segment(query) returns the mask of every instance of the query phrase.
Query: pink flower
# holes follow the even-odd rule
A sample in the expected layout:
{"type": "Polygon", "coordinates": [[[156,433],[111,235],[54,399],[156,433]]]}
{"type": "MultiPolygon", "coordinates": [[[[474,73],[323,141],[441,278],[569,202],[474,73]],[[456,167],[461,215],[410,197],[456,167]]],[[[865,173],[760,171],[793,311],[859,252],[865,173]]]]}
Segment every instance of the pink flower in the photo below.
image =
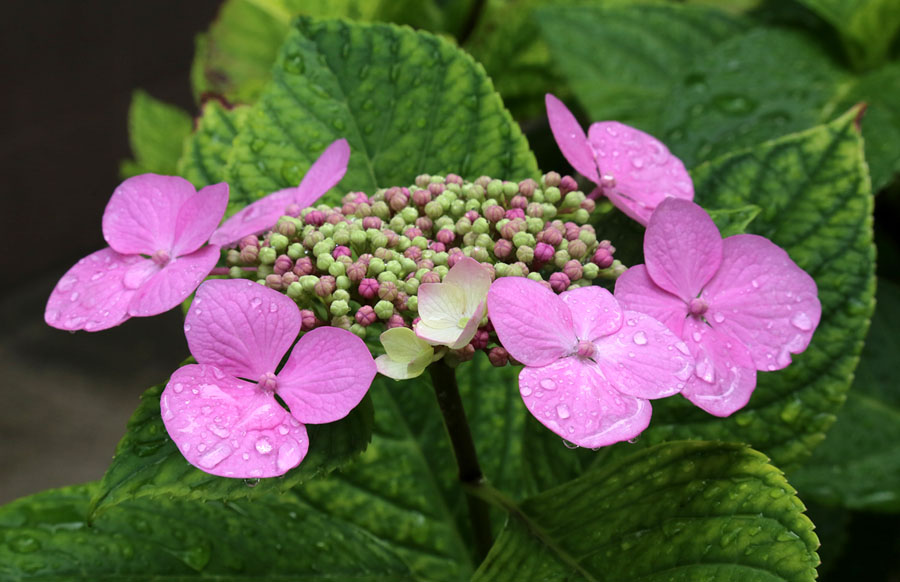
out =
{"type": "Polygon", "coordinates": [[[648,134],[618,122],[608,121],[592,123],[587,137],[577,120],[561,101],[548,93],[545,98],[550,127],[561,151],[573,168],[599,186],[595,193],[606,195],[616,207],[641,224],[646,225],[654,209],[666,198],[673,197],[692,200],[694,195],[692,181],[682,162],[670,153],[664,144],[648,134]]]}
{"type": "Polygon", "coordinates": [[[127,179],[117,187],[105,209],[102,222],[103,235],[110,246],[83,258],[62,277],[51,294],[45,310],[45,322],[58,329],[96,331],[116,326],[133,316],[149,316],[165,312],[181,303],[213,269],[219,258],[219,247],[204,246],[224,213],[228,198],[228,185],[223,183],[206,187],[197,192],[189,182],[179,177],[144,174],[127,179]]]}
{"type": "Polygon", "coordinates": [[[309,448],[305,424],[329,423],[345,417],[364,397],[376,373],[375,362],[362,340],[346,330],[323,326],[308,332],[290,349],[301,329],[301,312],[291,299],[262,285],[244,280],[211,280],[200,286],[185,320],[184,327],[189,349],[198,363],[180,367],[171,377],[161,397],[161,413],[167,431],[189,463],[213,475],[242,478],[270,477],[284,474],[301,462],[309,448]],[[289,349],[290,353],[280,372],[276,369],[289,349]],[[289,412],[277,402],[275,393],[289,406],[289,412]]]}
{"type": "Polygon", "coordinates": [[[594,448],[634,438],[648,426],[651,413],[650,399],[666,397],[679,392],[692,374],[693,364],[686,346],[661,323],[644,314],[622,309],[611,293],[599,287],[583,287],[557,295],[537,282],[518,277],[497,279],[488,293],[488,304],[491,321],[500,341],[511,357],[525,365],[519,376],[520,393],[529,411],[550,430],[576,445],[594,448]]]}
{"type": "Polygon", "coordinates": [[[757,370],[778,370],[791,363],[791,354],[805,350],[820,319],[821,309],[814,280],[793,262],[785,251],[763,237],[745,234],[723,238],[705,210],[691,202],[671,198],[660,205],[650,221],[644,237],[645,264],[632,267],[616,280],[615,296],[625,307],[650,314],[664,323],[687,343],[696,361],[695,375],[689,380],[682,394],[699,407],[716,416],[729,416],[747,403],[755,387],[757,370]]]}
{"type": "MultiPolygon", "coordinates": [[[[257,234],[274,227],[280,217],[286,214],[287,207],[294,204],[302,208],[310,206],[344,177],[350,155],[349,143],[344,139],[339,139],[332,143],[312,165],[297,187],[284,189],[274,192],[247,206],[224,222],[212,235],[209,242],[221,246],[227,246],[248,235],[257,234]]],[[[325,221],[322,215],[318,225],[325,221]]],[[[310,221],[309,215],[306,222],[310,221]]]]}

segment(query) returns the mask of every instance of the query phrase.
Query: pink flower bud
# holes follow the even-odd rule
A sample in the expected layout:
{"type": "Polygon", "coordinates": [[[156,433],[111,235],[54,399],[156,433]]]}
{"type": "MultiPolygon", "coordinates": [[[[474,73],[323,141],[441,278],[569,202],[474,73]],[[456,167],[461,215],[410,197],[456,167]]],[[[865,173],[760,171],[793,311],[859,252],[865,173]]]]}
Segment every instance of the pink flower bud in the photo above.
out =
{"type": "Polygon", "coordinates": [[[378,321],[373,307],[369,305],[364,305],[356,312],[355,316],[356,322],[365,327],[370,325],[378,321]]]}
{"type": "Polygon", "coordinates": [[[396,192],[391,198],[389,204],[390,208],[396,212],[399,212],[405,208],[408,204],[408,197],[401,192],[396,192]]]}
{"type": "Polygon", "coordinates": [[[350,202],[345,202],[341,207],[341,211],[343,215],[349,216],[355,214],[357,209],[357,204],[350,202]]]}
{"type": "Polygon", "coordinates": [[[425,273],[420,280],[420,284],[431,283],[440,283],[441,281],[440,275],[434,271],[430,271],[425,273]]]}
{"type": "Polygon", "coordinates": [[[441,194],[446,190],[444,184],[438,183],[428,183],[427,189],[433,196],[437,196],[441,194]]]}
{"type": "Polygon", "coordinates": [[[346,269],[346,275],[352,282],[357,283],[361,281],[365,277],[367,270],[367,265],[361,261],[352,262],[346,269]]]}
{"type": "Polygon", "coordinates": [[[528,217],[541,218],[543,215],[543,206],[538,203],[529,203],[526,208],[525,212],[528,217]]]}
{"type": "Polygon", "coordinates": [[[522,274],[522,276],[527,276],[530,272],[528,267],[524,262],[520,261],[516,261],[516,262],[511,264],[519,268],[522,274]]]}
{"type": "Polygon", "coordinates": [[[424,189],[420,189],[413,192],[412,197],[413,202],[418,206],[421,207],[431,201],[432,195],[430,191],[424,189]]]}
{"type": "Polygon", "coordinates": [[[587,198],[581,203],[580,207],[586,210],[591,213],[595,210],[596,206],[596,202],[592,199],[587,198]]]}
{"type": "Polygon", "coordinates": [[[369,253],[364,253],[358,257],[358,261],[362,263],[367,266],[368,266],[373,255],[369,253]]]}
{"type": "Polygon", "coordinates": [[[458,350],[454,350],[453,354],[454,353],[460,362],[470,361],[474,357],[475,349],[471,344],[471,343],[458,350]]]}
{"type": "Polygon", "coordinates": [[[419,260],[422,255],[422,250],[418,247],[412,246],[403,252],[404,256],[415,261],[419,260]]]}
{"type": "Polygon", "coordinates": [[[347,195],[353,197],[350,201],[355,203],[358,205],[364,203],[369,203],[369,198],[366,193],[362,192],[354,192],[347,195]]]}
{"type": "Polygon", "coordinates": [[[557,293],[561,293],[567,289],[571,283],[569,278],[564,272],[555,272],[550,275],[549,282],[553,291],[557,293]]]}
{"type": "Polygon", "coordinates": [[[505,239],[501,239],[495,242],[493,251],[494,255],[499,259],[504,260],[508,258],[511,254],[513,250],[513,245],[509,240],[505,239]]]}
{"type": "Polygon", "coordinates": [[[266,286],[272,289],[277,290],[281,290],[283,286],[282,281],[281,275],[277,274],[271,274],[265,277],[266,286]]]}
{"type": "Polygon", "coordinates": [[[549,225],[542,233],[542,241],[554,247],[558,246],[562,242],[563,236],[561,232],[555,228],[549,225]]]}
{"type": "Polygon", "coordinates": [[[282,280],[282,286],[286,289],[294,282],[298,281],[299,277],[291,271],[288,271],[281,276],[282,280]]]}
{"type": "Polygon", "coordinates": [[[496,271],[493,264],[489,263],[483,262],[481,267],[489,273],[491,281],[496,280],[496,271]]]}
{"type": "Polygon", "coordinates": [[[511,208],[525,209],[528,205],[528,201],[526,197],[521,195],[516,195],[511,199],[510,204],[511,208]]]}
{"type": "Polygon", "coordinates": [[[396,314],[391,315],[386,324],[386,328],[390,329],[400,327],[406,327],[406,323],[404,319],[401,315],[394,313],[396,314]]]}
{"type": "Polygon", "coordinates": [[[505,239],[511,240],[515,234],[525,229],[525,225],[524,220],[520,219],[515,220],[511,220],[502,226],[500,230],[501,236],[505,239]]]}
{"type": "Polygon", "coordinates": [[[392,187],[387,189],[384,193],[384,202],[390,203],[394,196],[400,193],[400,187],[392,187]]]}
{"type": "Polygon", "coordinates": [[[531,198],[538,186],[538,185],[534,180],[529,178],[518,183],[520,193],[527,198],[531,198]]]}
{"type": "Polygon", "coordinates": [[[279,220],[276,224],[275,231],[282,235],[288,237],[293,237],[296,233],[296,226],[293,221],[279,220]]]}
{"type": "Polygon", "coordinates": [[[367,217],[372,215],[372,209],[371,205],[365,202],[360,202],[357,204],[356,215],[362,217],[367,217]]]}
{"type": "MultiPolygon", "coordinates": [[[[433,269],[435,265],[432,259],[419,259],[416,263],[417,269],[433,269]]],[[[414,275],[414,273],[410,273],[410,275],[414,275]]]]}
{"type": "Polygon", "coordinates": [[[304,218],[304,222],[308,225],[316,226],[316,227],[320,226],[325,223],[326,215],[322,212],[317,210],[313,210],[308,212],[304,218]]]}
{"type": "Polygon", "coordinates": [[[290,257],[285,254],[282,254],[277,257],[273,267],[274,271],[277,275],[282,275],[287,272],[293,269],[294,261],[290,257]]]}
{"type": "Polygon", "coordinates": [[[488,357],[492,365],[496,367],[501,367],[506,366],[509,360],[509,356],[507,351],[504,347],[497,346],[488,351],[488,357]]]}
{"type": "Polygon", "coordinates": [[[409,296],[407,293],[400,291],[397,296],[393,301],[395,308],[400,311],[404,311],[408,310],[408,302],[409,296]]]}
{"type": "Polygon", "coordinates": [[[451,173],[445,177],[445,183],[450,184],[454,184],[463,185],[463,179],[458,175],[451,173]]]}
{"type": "Polygon", "coordinates": [[[428,248],[436,253],[445,252],[446,250],[446,244],[439,242],[433,242],[429,244],[428,248]]]}
{"type": "Polygon", "coordinates": [[[450,252],[448,258],[447,264],[449,268],[452,268],[457,262],[465,257],[465,255],[461,249],[457,248],[453,248],[450,252]]]}
{"type": "Polygon", "coordinates": [[[377,280],[372,278],[363,278],[359,284],[359,294],[366,299],[371,299],[377,296],[380,286],[377,280]]]}
{"type": "Polygon", "coordinates": [[[316,327],[318,323],[316,316],[312,310],[305,309],[300,311],[301,317],[301,331],[308,331],[316,327]]]}
{"type": "Polygon", "coordinates": [[[580,259],[587,254],[587,246],[584,242],[579,239],[575,239],[570,242],[568,246],[567,250],[570,256],[576,259],[580,259]]]}
{"type": "Polygon", "coordinates": [[[463,215],[471,222],[473,222],[479,218],[480,216],[478,212],[474,210],[469,210],[463,215]]]}
{"type": "Polygon", "coordinates": [[[613,256],[607,248],[600,247],[595,252],[592,258],[592,262],[600,268],[604,269],[610,267],[613,263],[613,256]]]}
{"type": "Polygon", "coordinates": [[[341,256],[352,257],[352,251],[347,247],[342,245],[338,245],[332,252],[332,256],[336,259],[341,256]]]}
{"type": "Polygon", "coordinates": [[[240,252],[240,259],[242,263],[246,264],[255,263],[258,258],[259,248],[256,246],[245,246],[240,252]]]}
{"type": "Polygon", "coordinates": [[[335,278],[329,275],[326,275],[319,278],[314,287],[315,293],[320,297],[326,297],[332,294],[336,287],[335,278]]]}
{"type": "Polygon", "coordinates": [[[342,214],[338,212],[334,212],[327,215],[326,221],[330,224],[337,224],[341,222],[345,222],[346,220],[342,214]]]}
{"type": "Polygon", "coordinates": [[[505,218],[512,220],[515,219],[525,219],[525,213],[523,209],[519,208],[513,208],[505,212],[505,218]]]}
{"type": "Polygon", "coordinates": [[[433,221],[429,217],[425,216],[418,217],[415,222],[415,226],[420,229],[423,233],[423,235],[425,231],[430,231],[433,227],[433,221]]]}
{"type": "Polygon", "coordinates": [[[485,214],[485,218],[491,222],[495,223],[504,218],[505,214],[504,210],[501,206],[497,205],[490,205],[484,210],[485,214]]]}
{"type": "Polygon", "coordinates": [[[548,187],[558,187],[561,182],[561,176],[556,172],[551,171],[544,175],[544,184],[548,187]]]}
{"type": "Polygon", "coordinates": [[[239,241],[238,248],[242,250],[247,247],[258,247],[258,242],[257,236],[249,235],[244,237],[239,241]]]}
{"type": "Polygon", "coordinates": [[[563,196],[568,193],[577,190],[578,188],[577,182],[570,176],[567,175],[561,178],[559,188],[560,192],[563,196]]]}
{"type": "Polygon", "coordinates": [[[539,264],[543,264],[551,260],[554,255],[554,247],[544,242],[540,242],[536,244],[534,252],[534,261],[539,264]]]}
{"type": "Polygon", "coordinates": [[[414,183],[419,187],[424,188],[428,186],[430,182],[431,176],[427,174],[420,174],[414,179],[414,183]]]}
{"type": "Polygon", "coordinates": [[[565,226],[565,238],[570,241],[578,239],[580,232],[580,227],[574,223],[568,222],[565,226]]]}
{"type": "Polygon", "coordinates": [[[393,259],[393,251],[387,248],[380,247],[380,248],[375,249],[374,256],[384,261],[388,261],[393,259]]]}
{"type": "Polygon", "coordinates": [[[422,231],[416,227],[412,226],[405,229],[404,234],[407,238],[412,239],[418,236],[422,236],[422,231]]]}
{"type": "Polygon", "coordinates": [[[301,276],[308,275],[312,274],[315,270],[311,259],[308,257],[302,257],[297,259],[292,270],[297,276],[301,276]]]}
{"type": "Polygon", "coordinates": [[[486,348],[489,340],[489,333],[483,329],[478,329],[470,343],[471,346],[476,350],[480,350],[486,348]]]}
{"type": "Polygon", "coordinates": [[[436,236],[438,242],[445,244],[445,245],[454,243],[455,238],[455,234],[451,229],[444,228],[439,230],[436,236]]]}
{"type": "Polygon", "coordinates": [[[299,217],[302,211],[302,207],[297,204],[293,203],[287,206],[285,210],[285,214],[294,217],[299,217]]]}
{"type": "Polygon", "coordinates": [[[581,279],[583,273],[583,269],[582,264],[578,261],[573,259],[567,262],[566,263],[563,269],[563,273],[572,281],[575,281],[581,279]]]}
{"type": "Polygon", "coordinates": [[[387,239],[387,247],[390,248],[396,247],[399,243],[399,235],[395,232],[386,228],[381,231],[387,239]]]}
{"type": "Polygon", "coordinates": [[[375,216],[368,216],[363,218],[362,225],[364,229],[382,229],[382,221],[379,217],[375,216]]]}

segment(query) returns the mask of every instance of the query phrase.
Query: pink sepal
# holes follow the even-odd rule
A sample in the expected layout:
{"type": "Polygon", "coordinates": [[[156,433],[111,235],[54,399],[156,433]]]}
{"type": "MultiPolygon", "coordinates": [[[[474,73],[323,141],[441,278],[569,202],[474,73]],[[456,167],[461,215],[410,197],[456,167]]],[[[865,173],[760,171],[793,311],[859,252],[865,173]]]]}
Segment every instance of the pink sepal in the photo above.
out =
{"type": "MultiPolygon", "coordinates": [[[[197,287],[215,266],[219,258],[219,248],[207,245],[192,253],[176,258],[161,269],[147,260],[145,264],[147,277],[138,286],[129,306],[129,314],[133,316],[151,316],[166,312],[182,303],[197,287]]],[[[137,271],[132,268],[132,274],[137,271]]]]}

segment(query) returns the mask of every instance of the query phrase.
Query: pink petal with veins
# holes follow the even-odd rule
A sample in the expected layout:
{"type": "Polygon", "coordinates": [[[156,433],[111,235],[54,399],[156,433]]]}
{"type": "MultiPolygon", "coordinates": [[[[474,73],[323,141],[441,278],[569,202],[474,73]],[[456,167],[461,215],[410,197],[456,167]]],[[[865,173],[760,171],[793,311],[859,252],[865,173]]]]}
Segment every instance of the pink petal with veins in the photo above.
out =
{"type": "Polygon", "coordinates": [[[146,260],[138,255],[123,255],[107,247],[82,258],[60,279],[50,296],[45,311],[45,323],[59,329],[97,331],[117,326],[129,317],[127,310],[135,291],[127,288],[123,281],[126,273],[134,264],[146,260]]]}
{"type": "Polygon", "coordinates": [[[104,212],[102,226],[104,237],[110,246],[119,253],[151,255],[159,249],[170,251],[174,245],[178,216],[183,204],[197,194],[191,182],[176,176],[164,176],[153,174],[144,174],[127,179],[116,188],[104,212]]]}
{"type": "Polygon", "coordinates": [[[213,366],[189,365],[179,369],[173,374],[161,396],[160,411],[166,430],[188,462],[207,473],[220,476],[239,478],[262,478],[282,475],[299,464],[308,452],[308,441],[306,428],[279,405],[272,395],[259,389],[256,385],[242,381],[213,366]]]}
{"type": "Polygon", "coordinates": [[[550,127],[558,146],[566,159],[574,169],[597,184],[600,180],[595,158],[584,131],[578,121],[565,105],[557,98],[550,94],[545,94],[545,103],[550,127]]]}
{"type": "Polygon", "coordinates": [[[620,329],[624,320],[623,312],[618,302],[609,291],[597,286],[590,286],[563,292],[559,297],[569,307],[572,317],[575,333],[579,339],[592,341],[614,333],[620,329]]]}
{"type": "Polygon", "coordinates": [[[520,372],[519,379],[520,393],[529,411],[545,426],[566,440],[580,446],[592,448],[604,446],[636,437],[650,424],[651,407],[648,401],[620,393],[604,379],[592,365],[584,364],[575,357],[566,357],[544,367],[526,367],[520,372]]]}
{"type": "Polygon", "coordinates": [[[688,315],[688,308],[686,303],[681,299],[657,286],[648,275],[645,265],[637,265],[630,268],[616,280],[615,289],[615,297],[625,309],[644,313],[663,323],[677,336],[681,337],[685,319],[688,315]]]}
{"type": "Polygon", "coordinates": [[[488,294],[488,309],[491,321],[500,341],[512,357],[528,366],[545,366],[573,352],[577,343],[571,310],[559,296],[535,281],[518,277],[496,279],[488,294]]]}
{"type": "MultiPolygon", "coordinates": [[[[133,316],[153,316],[168,311],[179,305],[192,294],[197,287],[216,265],[220,255],[218,247],[206,246],[190,254],[174,259],[165,266],[160,268],[147,259],[143,265],[150,276],[141,281],[129,306],[129,313],[133,316]]],[[[132,269],[128,276],[135,275],[138,269],[132,269]]]]}
{"type": "Polygon", "coordinates": [[[695,373],[686,384],[682,394],[694,404],[707,412],[716,416],[725,417],[744,407],[750,399],[756,383],[756,370],[749,352],[740,341],[722,334],[696,318],[690,317],[685,322],[683,339],[688,346],[695,359],[695,373]]]}
{"type": "Polygon", "coordinates": [[[185,202],[180,209],[175,227],[175,237],[171,252],[172,258],[192,253],[205,244],[223,217],[228,202],[229,188],[227,182],[204,187],[185,202]]]}
{"type": "Polygon", "coordinates": [[[644,238],[644,252],[646,269],[651,279],[660,287],[687,302],[696,297],[704,286],[718,270],[722,260],[722,241],[720,233],[710,217],[701,207],[687,200],[668,199],[660,205],[650,220],[644,238]]]}
{"type": "Polygon", "coordinates": [[[629,126],[613,121],[592,123],[588,133],[588,141],[594,153],[597,167],[602,176],[610,175],[615,179],[616,187],[604,190],[615,205],[642,224],[646,225],[655,208],[669,197],[692,201],[694,194],[692,181],[682,162],[668,151],[665,145],[652,136],[629,126]]]}
{"type": "Polygon", "coordinates": [[[733,236],[724,240],[722,263],[717,273],[704,290],[702,298],[709,302],[710,308],[705,319],[725,335],[739,339],[749,350],[757,369],[770,371],[785,368],[791,361],[790,353],[800,353],[806,349],[821,318],[821,305],[817,296],[817,287],[813,278],[795,264],[784,250],[762,236],[744,234],[733,236]]]}
{"type": "Polygon", "coordinates": [[[622,393],[645,399],[656,399],[673,395],[684,389],[685,383],[691,379],[694,368],[693,359],[685,343],[664,325],[650,316],[633,311],[626,311],[624,315],[625,323],[616,333],[596,340],[597,353],[594,358],[607,381],[622,393]]]}
{"type": "Polygon", "coordinates": [[[360,338],[348,331],[332,327],[321,327],[306,333],[295,345],[284,367],[277,376],[278,387],[276,391],[289,407],[293,416],[301,422],[316,424],[332,422],[345,417],[365,396],[377,371],[375,363],[366,345],[360,338]]]}
{"type": "Polygon", "coordinates": [[[347,140],[342,138],[337,140],[330,144],[312,165],[301,181],[296,190],[294,203],[302,207],[307,207],[311,205],[329,190],[338,184],[345,175],[349,161],[351,152],[347,140]]]}
{"type": "Polygon", "coordinates": [[[301,315],[296,303],[285,295],[251,281],[215,279],[207,281],[200,286],[185,319],[184,329],[189,348],[198,363],[214,365],[230,375],[255,381],[267,373],[274,373],[282,358],[296,339],[301,327],[301,315]]]}

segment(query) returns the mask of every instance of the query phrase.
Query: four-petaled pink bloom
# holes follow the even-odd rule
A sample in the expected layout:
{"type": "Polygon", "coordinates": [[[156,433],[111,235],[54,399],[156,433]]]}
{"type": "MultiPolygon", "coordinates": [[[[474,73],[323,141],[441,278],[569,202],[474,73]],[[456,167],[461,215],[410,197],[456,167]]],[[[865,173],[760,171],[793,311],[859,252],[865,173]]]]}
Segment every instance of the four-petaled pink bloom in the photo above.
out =
{"type": "Polygon", "coordinates": [[[757,235],[741,234],[722,239],[713,221],[703,209],[689,201],[670,199],[660,205],[651,219],[644,237],[645,264],[632,267],[616,281],[615,296],[627,308],[641,311],[659,319],[686,342],[696,361],[695,373],[681,393],[699,407],[716,416],[729,416],[747,403],[755,387],[757,370],[769,371],[785,368],[791,361],[790,354],[805,351],[820,319],[821,309],[814,280],[791,260],[787,253],[769,240],[757,235]]]}
{"type": "Polygon", "coordinates": [[[599,287],[583,287],[557,295],[537,282],[522,278],[503,278],[494,282],[488,294],[488,307],[491,321],[500,341],[511,357],[526,365],[519,375],[519,391],[529,411],[549,429],[576,445],[594,448],[634,438],[648,426],[651,414],[650,400],[679,393],[693,373],[693,361],[685,344],[661,323],[644,314],[622,309],[611,293],[599,287]]]}
{"type": "Polygon", "coordinates": [[[559,148],[572,167],[599,186],[594,193],[606,195],[615,206],[642,225],[646,225],[655,208],[666,198],[671,197],[692,200],[694,195],[692,181],[682,162],[669,151],[659,140],[639,130],[615,121],[596,122],[591,125],[587,137],[574,116],[559,99],[547,93],[545,100],[550,126],[559,148]]]}
{"type": "Polygon", "coordinates": [[[219,257],[219,247],[205,244],[223,216],[228,201],[228,184],[222,183],[206,187],[198,192],[188,181],[179,177],[145,174],[126,179],[114,192],[104,212],[102,226],[103,235],[109,246],[82,259],[63,276],[50,296],[45,312],[45,320],[49,325],[62,329],[96,331],[116,326],[132,316],[151,316],[170,310],[187,298],[214,267],[219,257]]]}
{"type": "Polygon", "coordinates": [[[301,208],[312,206],[318,199],[341,180],[346,172],[350,156],[350,148],[346,139],[339,139],[329,145],[309,169],[297,187],[283,189],[272,193],[250,204],[229,218],[212,235],[209,242],[221,246],[228,246],[248,235],[254,235],[273,228],[288,206],[295,204],[301,208]]]}
{"type": "Polygon", "coordinates": [[[189,463],[206,472],[220,476],[244,478],[280,476],[299,464],[309,450],[305,424],[329,423],[344,417],[363,399],[377,371],[374,361],[363,341],[350,332],[334,327],[320,327],[306,333],[290,350],[301,329],[301,314],[295,302],[278,292],[247,280],[211,280],[200,286],[183,325],[189,348],[197,363],[179,368],[171,377],[161,397],[161,414],[167,431],[189,463]],[[281,370],[278,366],[287,351],[292,350],[281,370]],[[276,393],[290,409],[286,411],[275,398],[276,393]]]}

